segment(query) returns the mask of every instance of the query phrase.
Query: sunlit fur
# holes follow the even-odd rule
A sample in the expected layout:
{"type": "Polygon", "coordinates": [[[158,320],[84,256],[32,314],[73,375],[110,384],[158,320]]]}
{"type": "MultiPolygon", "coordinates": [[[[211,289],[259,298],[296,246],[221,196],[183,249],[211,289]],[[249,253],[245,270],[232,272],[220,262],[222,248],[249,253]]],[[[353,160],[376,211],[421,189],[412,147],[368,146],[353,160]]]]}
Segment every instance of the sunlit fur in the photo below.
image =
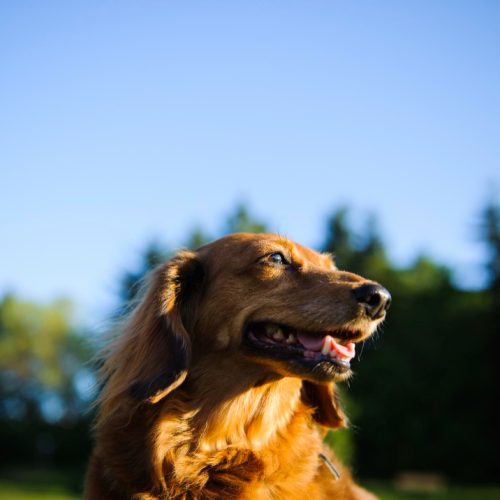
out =
{"type": "Polygon", "coordinates": [[[327,376],[299,372],[285,362],[262,357],[241,348],[243,331],[249,321],[268,320],[314,331],[324,331],[342,325],[352,325],[363,333],[358,341],[372,333],[375,325],[364,317],[350,290],[366,281],[362,277],[336,270],[330,256],[316,253],[279,236],[237,234],[221,239],[194,252],[182,252],[152,273],[144,296],[105,353],[101,372],[103,387],[99,397],[95,433],[96,445],[88,468],[85,499],[266,499],[375,498],[354,483],[349,474],[321,442],[328,427],[345,426],[345,419],[334,392],[335,372],[327,376]],[[269,263],[265,257],[274,251],[284,252],[293,264],[293,271],[269,263]],[[341,473],[341,480],[336,480],[319,458],[320,452],[328,455],[341,473]]]}

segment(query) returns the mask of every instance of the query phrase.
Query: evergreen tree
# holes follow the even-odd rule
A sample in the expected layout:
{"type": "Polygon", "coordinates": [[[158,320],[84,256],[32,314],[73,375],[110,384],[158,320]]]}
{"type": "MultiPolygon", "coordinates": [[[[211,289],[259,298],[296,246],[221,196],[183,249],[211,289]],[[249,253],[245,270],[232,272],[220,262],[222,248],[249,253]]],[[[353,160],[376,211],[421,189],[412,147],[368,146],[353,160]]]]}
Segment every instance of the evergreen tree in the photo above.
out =
{"type": "Polygon", "coordinates": [[[486,267],[488,275],[488,285],[493,294],[495,307],[500,307],[500,206],[491,201],[485,207],[483,211],[482,218],[481,237],[487,248],[487,258],[486,267]]]}

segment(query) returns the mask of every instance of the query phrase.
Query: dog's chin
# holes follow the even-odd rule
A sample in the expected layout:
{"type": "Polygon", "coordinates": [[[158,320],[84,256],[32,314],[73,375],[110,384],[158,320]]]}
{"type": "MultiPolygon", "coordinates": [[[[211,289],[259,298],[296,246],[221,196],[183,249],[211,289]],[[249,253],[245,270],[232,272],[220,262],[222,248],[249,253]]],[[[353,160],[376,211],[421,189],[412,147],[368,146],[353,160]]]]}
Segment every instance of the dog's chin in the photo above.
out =
{"type": "Polygon", "coordinates": [[[284,361],[281,360],[277,361],[275,360],[273,364],[280,375],[296,377],[313,382],[318,383],[339,382],[347,379],[352,375],[352,371],[350,367],[333,361],[327,360],[316,362],[305,362],[292,360],[284,361]]]}
{"type": "Polygon", "coordinates": [[[242,345],[245,353],[259,362],[269,366],[283,376],[293,376],[314,382],[322,383],[346,380],[352,373],[350,364],[354,356],[354,342],[367,336],[360,331],[346,328],[339,328],[320,332],[306,331],[275,323],[263,321],[249,323],[244,329],[242,345]]]}

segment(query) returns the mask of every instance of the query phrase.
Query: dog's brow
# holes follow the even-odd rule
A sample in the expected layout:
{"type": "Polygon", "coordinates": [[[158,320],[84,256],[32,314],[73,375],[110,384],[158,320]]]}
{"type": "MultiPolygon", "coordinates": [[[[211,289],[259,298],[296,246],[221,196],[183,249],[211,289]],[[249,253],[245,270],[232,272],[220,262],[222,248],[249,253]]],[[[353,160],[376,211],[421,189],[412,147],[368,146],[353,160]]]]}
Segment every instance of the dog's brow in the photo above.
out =
{"type": "Polygon", "coordinates": [[[281,251],[285,251],[290,253],[294,253],[294,249],[295,245],[289,240],[283,237],[273,240],[267,239],[262,241],[258,247],[260,252],[264,252],[264,253],[276,251],[276,252],[281,251]]]}
{"type": "Polygon", "coordinates": [[[323,255],[316,252],[302,245],[298,244],[293,244],[293,254],[296,258],[297,261],[301,261],[303,263],[308,262],[314,265],[318,265],[323,266],[324,264],[323,255]]]}
{"type": "Polygon", "coordinates": [[[277,243],[285,248],[290,251],[292,251],[295,246],[295,244],[291,241],[285,237],[279,237],[277,241],[277,243]]]}

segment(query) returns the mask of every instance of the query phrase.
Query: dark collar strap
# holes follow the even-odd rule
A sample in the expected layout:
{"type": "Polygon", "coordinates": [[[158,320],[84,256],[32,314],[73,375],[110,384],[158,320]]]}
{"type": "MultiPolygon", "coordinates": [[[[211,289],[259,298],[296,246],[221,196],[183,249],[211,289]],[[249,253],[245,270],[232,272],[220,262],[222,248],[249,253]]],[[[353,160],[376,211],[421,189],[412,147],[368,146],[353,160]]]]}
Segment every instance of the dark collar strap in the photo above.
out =
{"type": "Polygon", "coordinates": [[[340,474],[334,465],[329,459],[327,456],[322,453],[319,453],[319,458],[323,461],[325,465],[336,480],[340,480],[340,474]]]}

